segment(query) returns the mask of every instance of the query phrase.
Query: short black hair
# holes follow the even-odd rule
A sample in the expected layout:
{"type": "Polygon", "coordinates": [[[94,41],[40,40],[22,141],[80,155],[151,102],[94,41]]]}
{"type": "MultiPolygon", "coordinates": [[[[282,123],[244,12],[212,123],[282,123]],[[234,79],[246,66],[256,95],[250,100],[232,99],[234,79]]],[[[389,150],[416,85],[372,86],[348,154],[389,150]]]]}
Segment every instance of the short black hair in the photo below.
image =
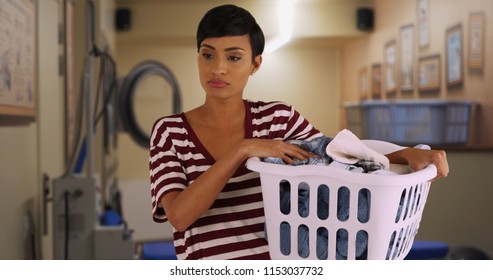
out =
{"type": "Polygon", "coordinates": [[[262,54],[265,46],[265,40],[263,32],[253,16],[246,9],[230,4],[226,4],[210,9],[202,18],[198,26],[196,38],[197,42],[197,49],[198,51],[203,40],[207,38],[215,38],[229,36],[240,36],[248,34],[252,50],[252,60],[257,56],[262,54]]]}

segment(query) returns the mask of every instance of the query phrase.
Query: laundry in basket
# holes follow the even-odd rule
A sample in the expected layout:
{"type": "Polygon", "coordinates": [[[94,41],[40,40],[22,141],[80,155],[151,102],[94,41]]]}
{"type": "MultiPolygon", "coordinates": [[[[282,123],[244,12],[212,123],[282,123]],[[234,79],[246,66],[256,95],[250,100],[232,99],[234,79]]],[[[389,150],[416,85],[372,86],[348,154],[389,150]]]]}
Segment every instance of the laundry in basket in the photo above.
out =
{"type": "MultiPolygon", "coordinates": [[[[329,193],[328,188],[319,188],[317,195],[317,202],[318,206],[316,215],[320,218],[328,218],[329,193]]],[[[298,195],[298,211],[300,216],[307,217],[309,212],[309,186],[305,184],[300,185],[298,195]]],[[[339,220],[347,220],[349,216],[348,210],[349,200],[349,193],[347,188],[339,188],[338,203],[342,206],[337,214],[339,220]]],[[[309,229],[305,226],[298,229],[298,254],[303,257],[307,256],[309,251],[308,240],[309,229]]],[[[336,259],[347,259],[347,231],[338,231],[336,241],[337,246],[336,251],[336,259]]],[[[287,214],[290,210],[290,186],[284,182],[280,184],[280,208],[281,212],[287,214]]],[[[368,220],[369,206],[369,192],[364,192],[358,198],[358,220],[363,221],[368,220]]],[[[290,244],[290,228],[288,223],[281,223],[280,228],[280,236],[281,252],[285,254],[289,253],[291,249],[290,244]]],[[[327,231],[317,232],[317,255],[322,259],[327,259],[327,239],[327,231]]],[[[368,238],[367,234],[361,233],[356,236],[356,257],[361,257],[366,253],[368,238]]]]}
{"type": "MultiPolygon", "coordinates": [[[[279,259],[403,259],[410,249],[419,225],[429,187],[429,180],[436,175],[436,168],[432,165],[420,171],[406,174],[385,175],[367,174],[363,173],[359,174],[327,166],[293,166],[279,165],[260,161],[257,157],[247,161],[248,169],[260,172],[263,193],[265,204],[266,222],[271,258],[279,259]],[[308,196],[308,204],[302,208],[299,204],[300,194],[308,196]],[[320,203],[319,194],[325,192],[326,203],[320,203]],[[366,213],[362,210],[366,202],[366,213]],[[291,192],[284,192],[288,186],[291,192]],[[281,204],[289,201],[287,206],[281,204]],[[347,215],[341,216],[344,211],[347,215]]],[[[384,153],[389,153],[392,149],[401,148],[393,144],[381,141],[367,140],[365,144],[379,148],[384,153]]]]}

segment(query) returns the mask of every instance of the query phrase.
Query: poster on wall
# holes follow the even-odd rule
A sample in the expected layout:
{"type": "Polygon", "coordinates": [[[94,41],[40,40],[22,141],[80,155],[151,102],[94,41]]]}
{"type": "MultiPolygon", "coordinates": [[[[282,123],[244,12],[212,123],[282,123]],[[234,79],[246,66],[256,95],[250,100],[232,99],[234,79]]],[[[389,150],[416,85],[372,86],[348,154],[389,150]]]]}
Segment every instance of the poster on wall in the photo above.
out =
{"type": "Polygon", "coordinates": [[[411,24],[401,27],[400,36],[400,89],[404,92],[413,90],[414,76],[414,69],[413,65],[414,59],[414,36],[413,34],[414,26],[411,24]]]}
{"type": "Polygon", "coordinates": [[[396,70],[395,66],[396,58],[396,43],[394,39],[385,45],[384,54],[384,64],[385,86],[387,95],[395,94],[396,88],[396,70]]]}
{"type": "Polygon", "coordinates": [[[419,59],[418,68],[418,88],[420,92],[437,92],[440,88],[440,71],[441,67],[440,62],[440,57],[439,53],[434,55],[424,56],[419,59]]]}
{"type": "Polygon", "coordinates": [[[485,15],[482,11],[478,13],[472,13],[469,18],[469,42],[468,65],[470,70],[476,70],[483,71],[484,51],[485,15]]]}
{"type": "Polygon", "coordinates": [[[36,58],[35,54],[36,50],[35,42],[36,32],[36,22],[35,5],[33,0],[21,0],[17,1],[0,1],[0,115],[10,116],[35,117],[35,103],[36,81],[35,77],[36,65],[36,58]]]}
{"type": "Polygon", "coordinates": [[[458,24],[447,29],[446,34],[446,56],[447,60],[446,65],[446,81],[448,86],[454,86],[462,84],[463,80],[463,63],[462,30],[462,24],[458,24]]]}
{"type": "Polygon", "coordinates": [[[419,46],[421,47],[425,47],[429,45],[429,37],[430,39],[429,31],[430,27],[429,26],[430,22],[429,13],[429,0],[418,0],[417,5],[417,16],[419,35],[419,46]]]}

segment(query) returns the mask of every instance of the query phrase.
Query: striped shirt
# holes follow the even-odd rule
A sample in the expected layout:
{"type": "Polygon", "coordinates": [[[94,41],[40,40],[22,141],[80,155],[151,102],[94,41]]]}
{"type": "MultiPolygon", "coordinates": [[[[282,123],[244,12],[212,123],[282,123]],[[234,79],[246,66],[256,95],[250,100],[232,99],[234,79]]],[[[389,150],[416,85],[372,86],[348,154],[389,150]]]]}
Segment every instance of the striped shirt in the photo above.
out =
{"type": "MultiPolygon", "coordinates": [[[[205,213],[186,230],[182,232],[173,230],[174,246],[179,259],[269,259],[268,248],[264,232],[264,213],[259,174],[249,170],[242,164],[230,179],[209,210],[205,213]]],[[[166,222],[167,218],[161,204],[162,197],[168,192],[183,190],[209,168],[215,161],[198,139],[187,120],[185,113],[160,118],[154,124],[151,137],[149,162],[150,171],[152,211],[154,222],[166,222]]],[[[310,140],[320,136],[320,132],[290,106],[281,102],[254,102],[245,100],[246,115],[245,122],[245,137],[282,140],[310,140]]]]}

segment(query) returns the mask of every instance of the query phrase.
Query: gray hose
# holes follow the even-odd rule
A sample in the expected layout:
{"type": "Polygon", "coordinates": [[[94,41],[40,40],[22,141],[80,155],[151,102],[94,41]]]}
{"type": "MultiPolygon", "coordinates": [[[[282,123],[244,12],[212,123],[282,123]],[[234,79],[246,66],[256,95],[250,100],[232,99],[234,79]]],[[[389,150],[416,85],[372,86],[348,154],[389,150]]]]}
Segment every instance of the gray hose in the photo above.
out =
{"type": "Polygon", "coordinates": [[[168,82],[172,89],[173,99],[173,114],[181,113],[181,96],[179,87],[176,79],[170,69],[158,61],[148,60],[149,61],[144,61],[136,65],[123,80],[120,90],[119,99],[119,113],[121,122],[125,131],[130,134],[130,135],[137,144],[145,148],[150,148],[150,135],[139,126],[136,120],[133,106],[134,100],[135,90],[139,82],[148,76],[155,75],[162,76],[168,82]]]}

